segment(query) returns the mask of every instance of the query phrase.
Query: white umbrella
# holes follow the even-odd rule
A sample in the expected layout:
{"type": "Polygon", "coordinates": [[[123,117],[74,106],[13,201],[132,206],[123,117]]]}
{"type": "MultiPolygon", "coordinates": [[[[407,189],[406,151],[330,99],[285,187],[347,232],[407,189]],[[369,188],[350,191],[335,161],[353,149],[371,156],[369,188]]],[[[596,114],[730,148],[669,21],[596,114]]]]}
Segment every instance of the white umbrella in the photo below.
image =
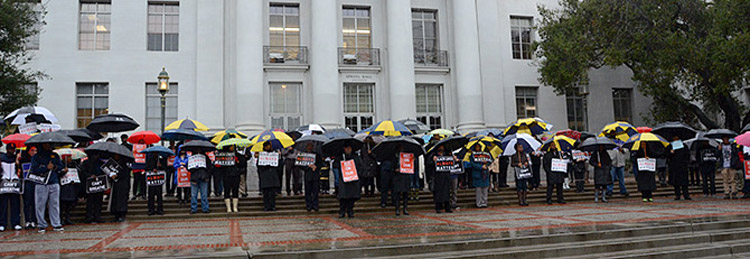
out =
{"type": "Polygon", "coordinates": [[[53,123],[58,122],[58,119],[47,109],[43,107],[37,106],[31,107],[25,107],[17,109],[12,112],[4,117],[5,122],[12,119],[11,125],[21,125],[26,123],[25,120],[26,117],[31,114],[40,114],[45,117],[45,119],[53,123]]]}
{"type": "Polygon", "coordinates": [[[511,156],[516,153],[515,146],[519,142],[524,148],[524,152],[529,153],[535,151],[541,147],[541,143],[528,134],[522,133],[508,135],[501,140],[501,147],[503,150],[503,156],[511,156]]]}

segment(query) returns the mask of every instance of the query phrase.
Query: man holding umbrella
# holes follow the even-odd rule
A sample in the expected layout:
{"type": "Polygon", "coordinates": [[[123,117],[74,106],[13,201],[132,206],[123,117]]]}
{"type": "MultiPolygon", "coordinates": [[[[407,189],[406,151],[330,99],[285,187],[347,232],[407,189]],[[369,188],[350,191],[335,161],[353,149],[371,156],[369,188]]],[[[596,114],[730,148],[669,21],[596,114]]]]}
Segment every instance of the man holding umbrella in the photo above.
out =
{"type": "Polygon", "coordinates": [[[361,161],[359,156],[354,153],[357,150],[361,149],[364,143],[352,137],[339,137],[330,140],[323,144],[322,149],[323,153],[333,156],[334,160],[332,166],[334,174],[338,176],[339,182],[339,189],[337,195],[339,202],[339,218],[343,218],[348,215],[349,219],[354,217],[354,203],[361,198],[360,174],[358,173],[361,169],[361,161]]]}
{"type": "Polygon", "coordinates": [[[297,166],[304,172],[304,181],[305,203],[307,211],[319,211],[319,205],[320,175],[320,170],[325,164],[322,154],[319,151],[322,144],[328,140],[326,137],[316,134],[308,136],[302,137],[295,143],[294,147],[299,150],[295,164],[297,166]]]}
{"type": "Polygon", "coordinates": [[[75,143],[72,139],[58,132],[49,132],[47,133],[42,133],[28,139],[25,143],[27,147],[32,146],[38,146],[39,150],[31,159],[31,163],[30,174],[34,174],[40,176],[45,176],[45,180],[38,182],[34,190],[37,221],[39,232],[45,232],[47,225],[45,218],[46,208],[49,208],[49,215],[52,226],[55,231],[64,231],[60,219],[59,203],[60,187],[59,182],[59,178],[67,172],[67,171],[60,158],[56,153],[52,152],[52,145],[71,145],[75,143]]]}
{"type": "Polygon", "coordinates": [[[718,149],[720,154],[719,160],[719,164],[723,180],[723,187],[725,195],[724,199],[737,199],[737,185],[736,183],[738,175],[736,170],[742,167],[742,166],[739,160],[739,152],[736,146],[729,142],[729,137],[725,136],[722,138],[722,142],[718,149]]]}
{"type": "Polygon", "coordinates": [[[550,151],[546,153],[543,158],[544,165],[544,169],[547,174],[547,194],[546,196],[547,204],[552,204],[552,196],[553,190],[557,189],[557,202],[561,204],[565,204],[563,196],[563,185],[564,179],[567,175],[567,166],[562,166],[563,164],[567,165],[566,162],[568,155],[564,152],[558,150],[554,141],[551,141],[549,147],[550,151]],[[557,166],[553,168],[553,161],[557,166]]]}

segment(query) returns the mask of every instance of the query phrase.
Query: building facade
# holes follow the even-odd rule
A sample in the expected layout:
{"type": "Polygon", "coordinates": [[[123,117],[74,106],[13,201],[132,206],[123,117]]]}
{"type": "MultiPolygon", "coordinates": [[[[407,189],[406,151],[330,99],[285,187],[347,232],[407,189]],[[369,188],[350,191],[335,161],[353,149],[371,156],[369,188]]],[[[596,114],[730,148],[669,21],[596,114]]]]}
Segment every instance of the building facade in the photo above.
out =
{"type": "Polygon", "coordinates": [[[535,59],[530,48],[537,36],[534,27],[538,14],[537,5],[556,6],[556,0],[519,1],[514,0],[296,0],[94,1],[44,1],[40,4],[46,11],[42,32],[28,43],[35,56],[33,67],[49,75],[49,79],[37,83],[42,90],[39,104],[53,111],[64,128],[83,127],[97,114],[115,112],[127,113],[143,124],[141,129],[158,131],[160,127],[159,94],[156,90],[156,76],[164,66],[171,76],[170,91],[167,96],[167,122],[182,118],[196,119],[213,129],[233,128],[253,132],[269,128],[293,129],[307,123],[319,123],[329,127],[348,127],[356,131],[384,119],[419,119],[434,128],[452,128],[463,132],[492,127],[502,127],[521,117],[543,117],[558,129],[571,128],[586,131],[597,131],[605,124],[616,119],[641,124],[651,101],[637,91],[626,68],[592,70],[590,84],[575,95],[557,96],[551,87],[540,85],[535,59]]]}

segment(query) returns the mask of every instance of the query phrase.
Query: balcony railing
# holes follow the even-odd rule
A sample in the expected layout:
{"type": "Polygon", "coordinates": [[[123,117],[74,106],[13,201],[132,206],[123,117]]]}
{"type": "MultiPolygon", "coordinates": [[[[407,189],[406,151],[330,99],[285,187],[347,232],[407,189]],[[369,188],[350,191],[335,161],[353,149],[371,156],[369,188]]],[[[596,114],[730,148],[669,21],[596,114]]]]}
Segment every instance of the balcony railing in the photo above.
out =
{"type": "Polygon", "coordinates": [[[414,50],[414,62],[416,66],[444,67],[448,67],[448,52],[444,50],[414,50]]]}
{"type": "Polygon", "coordinates": [[[338,52],[339,65],[356,66],[379,66],[380,62],[379,53],[380,55],[379,49],[375,48],[351,48],[339,47],[338,52]]]}
{"type": "Polygon", "coordinates": [[[301,46],[263,46],[264,56],[264,64],[293,64],[308,65],[308,51],[307,47],[301,46]]]}

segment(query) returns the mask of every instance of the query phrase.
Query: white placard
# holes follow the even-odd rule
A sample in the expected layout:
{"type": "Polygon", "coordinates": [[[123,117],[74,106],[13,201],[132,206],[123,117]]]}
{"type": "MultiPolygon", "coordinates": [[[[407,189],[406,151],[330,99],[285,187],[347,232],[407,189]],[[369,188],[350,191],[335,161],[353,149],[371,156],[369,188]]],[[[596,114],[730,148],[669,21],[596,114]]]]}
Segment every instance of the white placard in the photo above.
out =
{"type": "Polygon", "coordinates": [[[652,158],[639,158],[637,159],[638,169],[640,171],[650,171],[655,172],[656,170],[656,159],[652,158]]]}
{"type": "Polygon", "coordinates": [[[23,124],[18,126],[19,133],[24,134],[30,135],[37,132],[37,124],[34,122],[29,123],[23,124]]]}
{"type": "Polygon", "coordinates": [[[62,185],[66,185],[72,183],[81,183],[80,178],[79,180],[78,169],[76,168],[68,168],[68,169],[67,173],[60,178],[60,184],[62,185]]]}
{"type": "Polygon", "coordinates": [[[260,152],[258,158],[258,166],[267,166],[278,167],[279,157],[279,153],[275,152],[260,152]]]}
{"type": "Polygon", "coordinates": [[[190,170],[196,168],[205,168],[206,166],[206,158],[204,155],[200,154],[189,156],[187,169],[190,170]]]}
{"type": "Polygon", "coordinates": [[[552,159],[551,164],[551,171],[556,172],[563,173],[567,173],[568,160],[562,159],[552,159]]]}

